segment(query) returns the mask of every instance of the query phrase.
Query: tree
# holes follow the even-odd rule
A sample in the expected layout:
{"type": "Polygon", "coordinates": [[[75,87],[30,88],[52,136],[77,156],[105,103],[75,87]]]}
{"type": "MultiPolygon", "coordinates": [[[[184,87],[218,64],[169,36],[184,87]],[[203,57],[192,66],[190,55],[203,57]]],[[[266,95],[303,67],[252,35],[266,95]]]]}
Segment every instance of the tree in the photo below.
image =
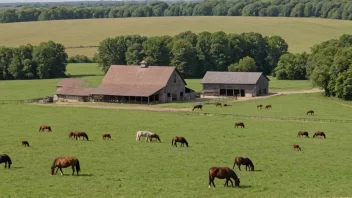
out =
{"type": "Polygon", "coordinates": [[[143,44],[143,49],[142,53],[145,54],[145,59],[149,64],[154,65],[161,66],[165,66],[170,64],[170,46],[168,46],[171,42],[172,41],[172,37],[168,36],[164,36],[158,37],[160,36],[155,36],[153,37],[149,37],[143,44]]]}
{"type": "Polygon", "coordinates": [[[142,61],[144,56],[142,52],[143,51],[143,47],[142,44],[138,43],[135,43],[133,44],[127,48],[127,51],[125,55],[126,59],[126,63],[129,65],[137,65],[142,61]]]}
{"type": "Polygon", "coordinates": [[[232,64],[228,67],[228,71],[235,72],[255,72],[256,70],[256,64],[254,59],[248,56],[246,56],[237,63],[233,64],[232,64]]]}
{"type": "Polygon", "coordinates": [[[171,61],[171,65],[176,66],[179,71],[184,78],[191,78],[196,77],[196,73],[195,72],[198,65],[197,53],[196,48],[192,46],[192,45],[188,40],[184,39],[179,39],[174,42],[173,46],[171,51],[173,55],[173,57],[171,61]]]}
{"type": "Polygon", "coordinates": [[[212,59],[215,64],[215,68],[213,68],[217,71],[226,71],[228,66],[230,63],[231,59],[230,54],[231,56],[231,50],[229,44],[229,42],[227,36],[224,32],[220,31],[221,32],[216,32],[212,34],[211,38],[210,55],[212,59]]]}
{"type": "Polygon", "coordinates": [[[37,71],[39,79],[56,78],[65,77],[65,76],[67,61],[68,56],[66,54],[64,46],[61,44],[56,43],[52,41],[48,41],[50,42],[43,42],[39,44],[39,46],[34,47],[33,56],[33,60],[36,62],[37,66],[37,71]]]}
{"type": "Polygon", "coordinates": [[[278,80],[302,80],[306,79],[306,65],[308,57],[308,54],[304,52],[305,53],[299,54],[288,53],[281,56],[277,66],[274,71],[278,80]]]}
{"type": "Polygon", "coordinates": [[[265,39],[267,42],[267,48],[266,67],[267,65],[265,72],[266,74],[270,74],[276,67],[279,60],[282,55],[287,53],[288,51],[288,45],[284,39],[283,39],[279,36],[271,36],[269,37],[265,37],[265,39]]]}

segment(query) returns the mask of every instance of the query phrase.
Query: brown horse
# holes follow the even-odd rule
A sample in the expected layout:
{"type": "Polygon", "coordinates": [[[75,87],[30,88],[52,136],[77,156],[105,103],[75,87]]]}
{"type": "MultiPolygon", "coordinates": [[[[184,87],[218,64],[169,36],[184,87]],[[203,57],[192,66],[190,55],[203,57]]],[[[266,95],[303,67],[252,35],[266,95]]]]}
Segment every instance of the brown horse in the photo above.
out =
{"type": "Polygon", "coordinates": [[[260,109],[264,106],[261,104],[256,106],[258,107],[256,108],[260,108],[260,109]]]}
{"type": "Polygon", "coordinates": [[[107,139],[111,139],[111,135],[109,134],[102,134],[103,139],[105,140],[107,137],[107,139]]]}
{"type": "Polygon", "coordinates": [[[69,132],[68,137],[69,135],[69,138],[73,139],[74,136],[75,138],[75,132],[69,132]]]}
{"type": "Polygon", "coordinates": [[[247,171],[247,167],[250,171],[254,171],[254,166],[252,162],[249,158],[240,157],[236,157],[234,161],[233,169],[234,169],[236,164],[241,172],[240,166],[243,165],[247,166],[246,167],[246,171],[247,171]]]}
{"type": "Polygon", "coordinates": [[[61,157],[57,157],[52,164],[50,174],[53,175],[54,175],[54,171],[57,166],[58,168],[55,173],[55,175],[60,168],[61,176],[63,176],[62,168],[66,168],[70,166],[71,166],[73,171],[72,175],[74,175],[75,169],[76,166],[76,170],[77,176],[80,170],[80,166],[79,161],[76,157],[67,157],[65,158],[61,157]]]}
{"type": "Polygon", "coordinates": [[[79,139],[81,138],[79,137],[83,137],[83,141],[84,139],[85,138],[88,142],[89,140],[88,135],[84,132],[74,132],[74,136],[76,140],[79,139]]]}
{"type": "Polygon", "coordinates": [[[224,103],[224,107],[231,106],[233,105],[225,104],[224,103]]]}
{"type": "Polygon", "coordinates": [[[22,146],[30,146],[28,142],[29,141],[22,141],[22,146]]]}
{"type": "Polygon", "coordinates": [[[326,136],[324,132],[317,131],[316,133],[315,131],[315,135],[314,133],[313,138],[315,138],[317,136],[324,136],[322,137],[326,138],[326,136]]]}
{"type": "Polygon", "coordinates": [[[150,136],[150,140],[151,142],[154,137],[156,139],[159,140],[159,142],[161,142],[160,137],[156,134],[155,133],[150,136]]]}
{"type": "Polygon", "coordinates": [[[40,125],[39,132],[44,132],[46,128],[48,131],[48,132],[52,132],[52,131],[51,127],[46,125],[42,125],[41,127],[40,125]]]}
{"type": "Polygon", "coordinates": [[[203,105],[199,104],[201,105],[195,105],[192,110],[193,112],[195,108],[196,110],[197,108],[201,110],[202,110],[203,105]]]}
{"type": "Polygon", "coordinates": [[[266,104],[265,109],[272,108],[272,105],[267,105],[266,104]]]}
{"type": "Polygon", "coordinates": [[[306,131],[299,131],[297,137],[304,136],[308,137],[309,138],[308,132],[306,131]]]}
{"type": "Polygon", "coordinates": [[[292,144],[292,150],[295,150],[298,149],[296,150],[301,151],[301,149],[299,145],[294,144],[293,146],[292,144]]]}
{"type": "Polygon", "coordinates": [[[240,184],[240,179],[233,170],[227,167],[211,167],[209,170],[209,183],[208,188],[210,188],[212,183],[215,188],[215,184],[214,182],[215,178],[222,179],[226,179],[224,186],[227,185],[228,187],[228,181],[230,181],[233,187],[233,183],[231,179],[231,178],[234,179],[235,183],[235,186],[239,186],[240,184]]]}
{"type": "Polygon", "coordinates": [[[188,148],[188,143],[184,137],[180,137],[176,136],[172,139],[172,147],[173,145],[177,147],[176,141],[177,142],[181,142],[181,147],[184,146],[185,143],[188,148]]]}
{"type": "Polygon", "coordinates": [[[223,107],[222,106],[222,104],[218,102],[217,104],[216,102],[216,107],[219,106],[223,107]]]}
{"type": "Polygon", "coordinates": [[[241,128],[244,128],[245,126],[243,122],[237,122],[239,123],[235,123],[234,127],[237,128],[239,126],[241,126],[241,128]]]}
{"type": "Polygon", "coordinates": [[[314,115],[314,111],[313,110],[309,110],[309,112],[308,110],[306,114],[308,115],[309,114],[314,115]]]}

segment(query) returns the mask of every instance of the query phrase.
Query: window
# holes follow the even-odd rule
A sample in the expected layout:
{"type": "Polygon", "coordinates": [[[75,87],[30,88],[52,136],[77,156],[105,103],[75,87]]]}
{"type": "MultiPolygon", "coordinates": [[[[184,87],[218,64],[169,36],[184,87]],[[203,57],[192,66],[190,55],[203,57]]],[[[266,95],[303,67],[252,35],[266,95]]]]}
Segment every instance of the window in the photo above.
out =
{"type": "Polygon", "coordinates": [[[167,93],[167,97],[170,97],[172,95],[169,93],[167,93]]]}
{"type": "Polygon", "coordinates": [[[183,92],[180,92],[180,96],[183,97],[183,92]]]}

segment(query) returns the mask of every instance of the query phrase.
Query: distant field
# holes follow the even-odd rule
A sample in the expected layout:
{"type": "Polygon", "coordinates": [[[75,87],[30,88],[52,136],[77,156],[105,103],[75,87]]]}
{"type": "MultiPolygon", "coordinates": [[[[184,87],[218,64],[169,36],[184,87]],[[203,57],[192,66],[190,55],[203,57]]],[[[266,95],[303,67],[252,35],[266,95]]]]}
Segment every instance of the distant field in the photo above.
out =
{"type": "MultiPolygon", "coordinates": [[[[342,34],[352,32],[352,23],[348,21],[323,19],[305,18],[253,17],[219,17],[215,16],[207,17],[162,17],[140,18],[100,19],[50,21],[0,24],[0,45],[11,46],[16,46],[29,43],[33,44],[37,44],[44,41],[53,40],[68,46],[77,46],[98,45],[100,41],[108,37],[114,37],[119,35],[138,34],[149,36],[162,35],[174,35],[181,32],[189,30],[196,32],[207,31],[213,32],[218,31],[224,31],[228,33],[258,32],[264,35],[280,35],[287,41],[291,52],[302,52],[310,49],[310,47],[323,41],[338,37],[342,34]]],[[[81,54],[92,56],[96,50],[95,48],[79,48],[67,50],[70,55],[81,54]]]]}

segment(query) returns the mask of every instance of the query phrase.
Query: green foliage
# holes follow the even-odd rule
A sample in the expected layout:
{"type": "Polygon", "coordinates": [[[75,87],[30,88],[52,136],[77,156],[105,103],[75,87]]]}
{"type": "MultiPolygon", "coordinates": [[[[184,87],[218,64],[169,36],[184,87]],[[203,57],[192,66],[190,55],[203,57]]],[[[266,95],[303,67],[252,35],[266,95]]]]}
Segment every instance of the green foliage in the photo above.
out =
{"type": "Polygon", "coordinates": [[[278,80],[302,80],[306,79],[306,66],[308,57],[308,53],[296,54],[288,53],[281,56],[277,66],[274,71],[275,75],[276,76],[278,80]]]}
{"type": "Polygon", "coordinates": [[[228,71],[235,72],[255,72],[256,70],[256,64],[254,59],[250,57],[246,56],[237,63],[233,64],[228,67],[228,71]]]}
{"type": "Polygon", "coordinates": [[[80,6],[52,6],[48,8],[35,8],[28,6],[8,9],[0,15],[0,22],[5,23],[29,21],[59,20],[74,19],[103,18],[143,17],[162,16],[269,16],[274,17],[278,16],[293,17],[317,17],[347,20],[352,20],[352,5],[351,1],[343,0],[334,0],[332,3],[331,0],[304,0],[278,1],[246,0],[227,1],[209,0],[211,1],[197,2],[172,3],[168,4],[164,2],[153,2],[147,5],[143,4],[128,5],[120,4],[112,6],[101,6],[104,4],[98,4],[98,7],[88,8],[80,6]]]}
{"type": "Polygon", "coordinates": [[[68,59],[68,63],[91,63],[94,62],[87,57],[88,56],[82,55],[76,55],[74,56],[70,56],[68,59]]]}

